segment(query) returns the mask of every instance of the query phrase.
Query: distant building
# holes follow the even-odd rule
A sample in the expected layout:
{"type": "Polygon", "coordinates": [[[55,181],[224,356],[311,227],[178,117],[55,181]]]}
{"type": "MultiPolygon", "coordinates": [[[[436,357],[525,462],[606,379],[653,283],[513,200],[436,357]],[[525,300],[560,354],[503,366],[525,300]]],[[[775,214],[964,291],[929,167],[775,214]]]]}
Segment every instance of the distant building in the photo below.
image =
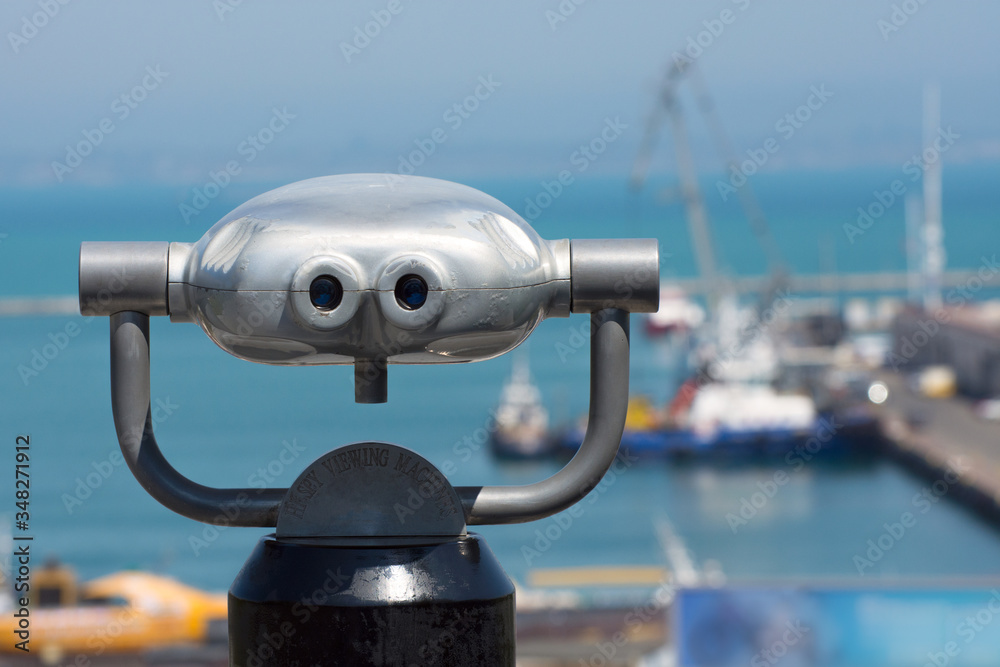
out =
{"type": "Polygon", "coordinates": [[[903,373],[916,371],[930,365],[946,364],[954,370],[959,391],[967,396],[978,398],[1000,396],[1000,303],[988,302],[972,306],[946,307],[933,314],[913,306],[905,308],[895,319],[892,329],[893,346],[886,365],[903,373]]]}

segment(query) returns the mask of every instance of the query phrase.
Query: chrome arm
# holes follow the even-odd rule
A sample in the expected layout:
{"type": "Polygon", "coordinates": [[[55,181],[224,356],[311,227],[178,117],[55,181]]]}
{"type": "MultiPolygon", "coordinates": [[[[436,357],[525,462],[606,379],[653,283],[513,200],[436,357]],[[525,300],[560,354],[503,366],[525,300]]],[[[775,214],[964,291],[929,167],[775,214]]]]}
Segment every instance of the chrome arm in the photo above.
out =
{"type": "Polygon", "coordinates": [[[186,517],[209,524],[251,527],[270,527],[276,525],[279,506],[287,489],[218,489],[197,484],[180,473],[167,462],[158,446],[153,432],[150,401],[149,316],[140,312],[125,311],[110,315],[111,351],[111,388],[113,413],[118,439],[125,459],[131,471],[145,490],[166,507],[186,517]]]}
{"type": "Polygon", "coordinates": [[[460,487],[456,489],[462,501],[468,525],[518,523],[541,519],[566,509],[580,500],[598,484],[612,464],[618,452],[627,413],[629,365],[629,313],[621,309],[607,308],[591,314],[590,375],[590,404],[588,425],[582,445],[567,465],[554,475],[537,483],[519,486],[460,487]]]}

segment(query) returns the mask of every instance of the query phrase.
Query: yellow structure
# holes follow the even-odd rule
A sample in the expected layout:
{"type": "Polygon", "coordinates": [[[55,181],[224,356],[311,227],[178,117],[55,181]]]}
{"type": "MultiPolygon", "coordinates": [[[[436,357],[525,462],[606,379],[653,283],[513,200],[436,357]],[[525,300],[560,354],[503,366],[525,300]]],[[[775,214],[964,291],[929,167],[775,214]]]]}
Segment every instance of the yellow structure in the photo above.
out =
{"type": "MultiPolygon", "coordinates": [[[[70,569],[47,567],[36,574],[32,594],[33,600],[50,601],[55,607],[33,605],[30,609],[30,648],[32,654],[41,655],[48,661],[58,661],[68,655],[81,654],[96,656],[202,644],[208,639],[211,626],[227,623],[227,599],[224,593],[206,593],[168,578],[141,572],[118,572],[78,586],[70,569]]],[[[0,621],[0,634],[12,638],[15,619],[5,614],[0,621]]],[[[21,653],[8,641],[0,644],[0,653],[21,653]]]]}

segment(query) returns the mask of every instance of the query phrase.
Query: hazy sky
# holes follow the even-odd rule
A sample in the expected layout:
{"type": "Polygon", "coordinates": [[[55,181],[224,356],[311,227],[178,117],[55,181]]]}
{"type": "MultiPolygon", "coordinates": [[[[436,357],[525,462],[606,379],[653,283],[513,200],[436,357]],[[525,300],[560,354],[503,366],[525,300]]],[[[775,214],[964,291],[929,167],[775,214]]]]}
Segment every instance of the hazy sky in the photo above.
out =
{"type": "MultiPolygon", "coordinates": [[[[941,82],[944,123],[961,135],[948,160],[965,161],[1000,158],[1000,4],[993,0],[760,0],[662,1],[559,0],[486,2],[360,0],[351,2],[241,2],[237,0],[149,2],[7,1],[0,5],[0,81],[2,85],[0,177],[5,184],[57,182],[104,183],[132,178],[182,183],[203,181],[207,172],[235,162],[244,177],[304,176],[347,171],[398,171],[413,150],[424,153],[418,173],[453,176],[457,173],[545,175],[569,163],[575,149],[596,139],[616,118],[619,130],[595,169],[620,169],[632,161],[659,81],[672,54],[700,40],[700,50],[692,49],[735,145],[743,152],[776,137],[782,148],[766,168],[902,163],[920,147],[921,88],[927,79],[941,82]],[[775,125],[809,100],[813,87],[832,93],[790,137],[775,125]],[[68,163],[67,145],[94,144],[79,166],[57,175],[52,162],[68,163]]],[[[716,166],[701,121],[686,97],[695,145],[704,169],[716,166]]],[[[664,151],[656,166],[670,169],[670,154],[664,151]]]]}

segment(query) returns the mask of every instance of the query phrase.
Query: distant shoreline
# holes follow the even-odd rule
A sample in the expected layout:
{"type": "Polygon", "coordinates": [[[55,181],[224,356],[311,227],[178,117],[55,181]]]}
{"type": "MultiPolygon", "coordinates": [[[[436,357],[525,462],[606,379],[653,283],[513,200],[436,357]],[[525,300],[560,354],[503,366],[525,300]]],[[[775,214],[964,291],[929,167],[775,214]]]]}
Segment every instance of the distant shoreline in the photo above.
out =
{"type": "Polygon", "coordinates": [[[44,296],[42,297],[30,297],[0,298],[0,317],[80,315],[79,302],[77,296],[44,296]]]}

